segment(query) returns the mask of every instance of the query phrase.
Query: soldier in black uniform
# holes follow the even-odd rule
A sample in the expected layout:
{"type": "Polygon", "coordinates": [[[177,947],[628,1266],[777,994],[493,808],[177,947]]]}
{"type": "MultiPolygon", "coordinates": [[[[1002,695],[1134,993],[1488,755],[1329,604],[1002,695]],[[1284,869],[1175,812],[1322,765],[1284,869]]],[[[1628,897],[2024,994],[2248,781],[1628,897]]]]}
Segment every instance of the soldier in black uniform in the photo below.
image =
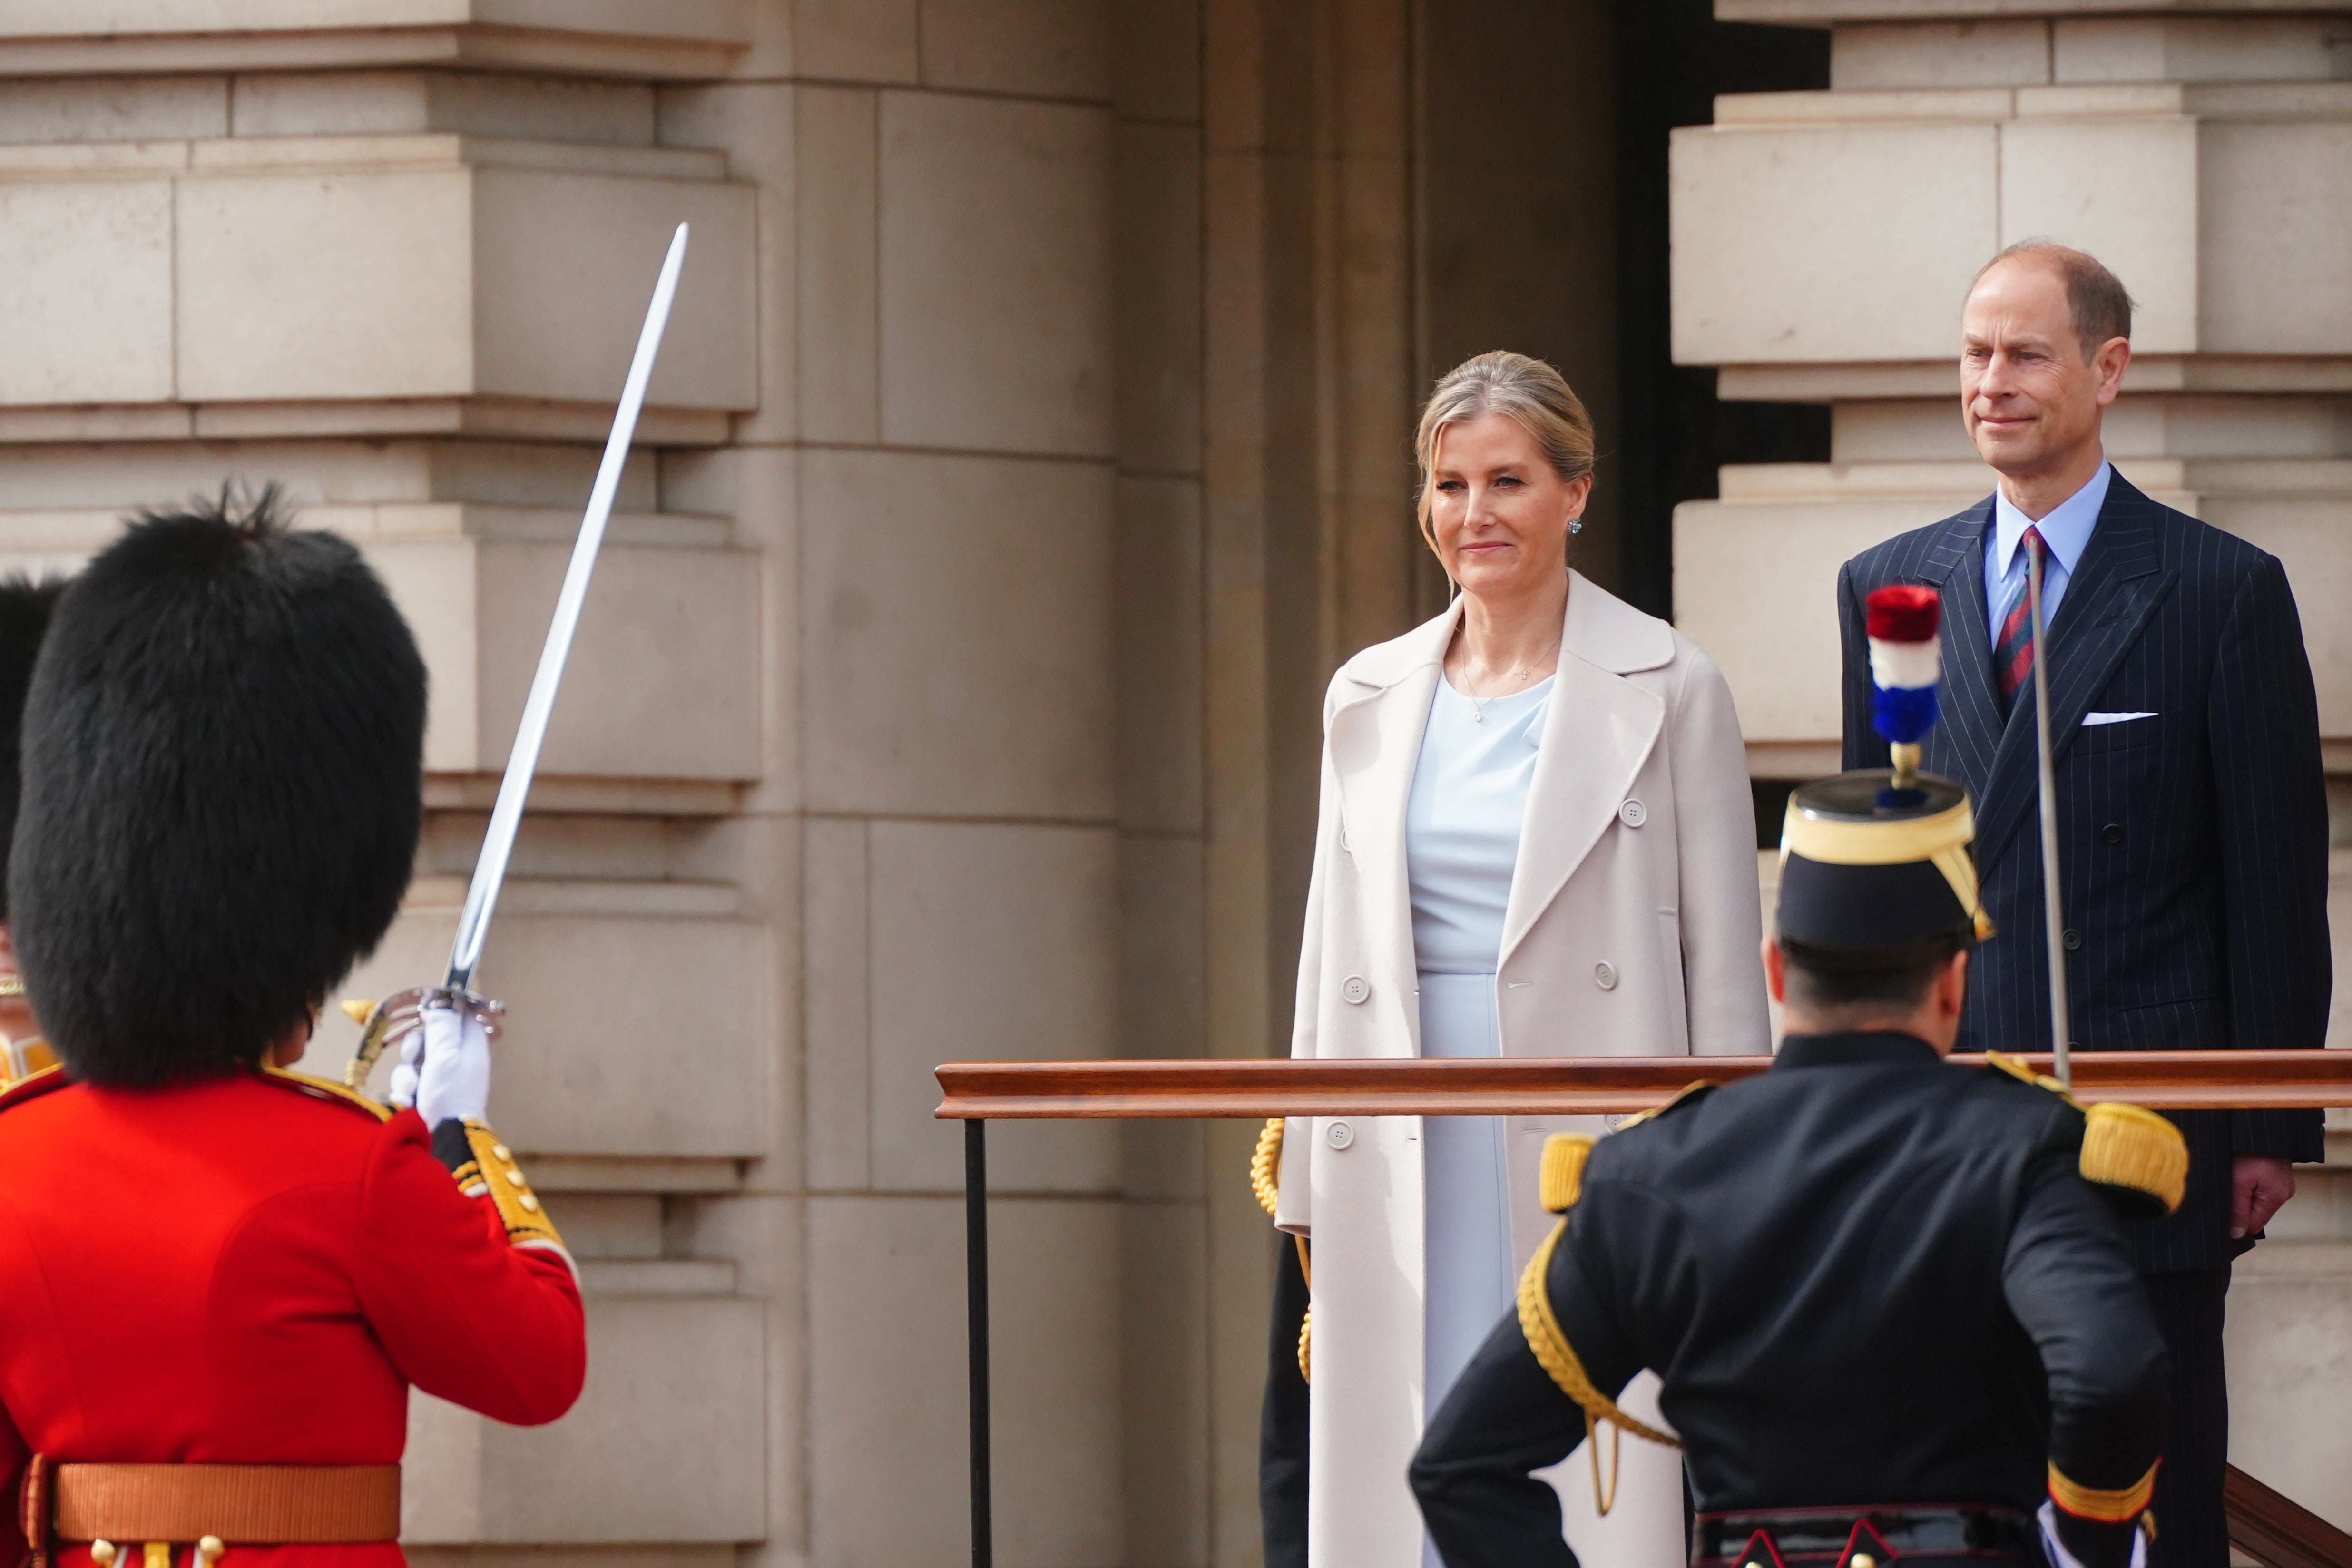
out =
{"type": "Polygon", "coordinates": [[[1684,1447],[1696,1510],[1691,1562],[1733,1568],[2053,1562],[2061,1568],[2125,1568],[2143,1562],[2168,1394],[2167,1353],[2125,1246],[2122,1214],[2155,1217],[2180,1201],[2187,1155],[2169,1122],[2132,1106],[2081,1107],[2019,1067],[1969,1069],[1948,1064],[1979,928],[1966,795],[1934,778],[1898,793],[1881,773],[1851,773],[1798,790],[1789,806],[1777,938],[1766,945],[1768,978],[1787,1027],[1773,1069],[1726,1089],[1698,1089],[1602,1142],[1557,1137],[1545,1153],[1545,1203],[1565,1216],[1522,1279],[1517,1314],[1498,1326],[1429,1426],[1412,1474],[1427,1525],[1449,1568],[1573,1568],[1554,1491],[1530,1474],[1590,1439],[1598,1487],[1603,1426],[1671,1443],[1618,1411],[1612,1397],[1644,1366],[1663,1378],[1662,1407],[1684,1447]]]}

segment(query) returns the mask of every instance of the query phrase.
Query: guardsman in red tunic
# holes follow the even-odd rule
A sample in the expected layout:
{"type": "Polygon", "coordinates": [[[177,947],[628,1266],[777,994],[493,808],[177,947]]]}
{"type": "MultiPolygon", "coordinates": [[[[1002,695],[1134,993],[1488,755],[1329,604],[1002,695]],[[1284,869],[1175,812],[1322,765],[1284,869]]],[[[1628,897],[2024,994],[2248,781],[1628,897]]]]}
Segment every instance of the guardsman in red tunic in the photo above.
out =
{"type": "Polygon", "coordinates": [[[285,527],[269,497],[142,518],[90,564],[58,603],[25,709],[21,808],[9,879],[12,933],[29,996],[63,1065],[0,1094],[0,1473],[15,1483],[22,1531],[7,1558],[68,1568],[396,1568],[401,1461],[411,1385],[508,1423],[546,1423],[572,1406],[584,1377],[584,1320],[573,1265],[508,1152],[483,1123],[489,1043],[478,1018],[430,1008],[401,1079],[411,1107],[394,1110],[291,1069],[331,988],[389,928],[418,843],[426,674],[409,630],[358,552],[335,536],[285,527]]]}

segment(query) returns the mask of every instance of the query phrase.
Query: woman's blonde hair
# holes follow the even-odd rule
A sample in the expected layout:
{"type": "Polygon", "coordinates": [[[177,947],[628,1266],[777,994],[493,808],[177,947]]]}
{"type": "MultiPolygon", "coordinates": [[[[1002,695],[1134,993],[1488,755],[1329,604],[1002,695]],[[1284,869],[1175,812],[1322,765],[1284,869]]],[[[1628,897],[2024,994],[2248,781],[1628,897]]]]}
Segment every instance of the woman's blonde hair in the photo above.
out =
{"type": "Polygon", "coordinates": [[[1434,552],[1436,544],[1430,523],[1433,481],[1433,463],[1440,437],[1446,427],[1494,413],[1507,416],[1522,426],[1536,443],[1551,469],[1568,484],[1592,473],[1595,451],[1593,429],[1584,405],[1557,370],[1546,362],[1500,349],[1477,355],[1449,371],[1438,382],[1423,412],[1416,437],[1416,454],[1421,478],[1417,516],[1423,537],[1434,552]]]}

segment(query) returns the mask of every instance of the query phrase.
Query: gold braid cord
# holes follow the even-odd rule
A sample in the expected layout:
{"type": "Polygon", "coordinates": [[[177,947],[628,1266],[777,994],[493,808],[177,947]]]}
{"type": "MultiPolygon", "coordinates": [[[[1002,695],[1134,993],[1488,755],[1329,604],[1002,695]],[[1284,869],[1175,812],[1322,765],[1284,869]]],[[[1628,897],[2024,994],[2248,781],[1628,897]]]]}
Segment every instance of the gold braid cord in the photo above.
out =
{"type": "MultiPolygon", "coordinates": [[[[1286,1121],[1282,1117],[1269,1119],[1260,1132],[1250,1163],[1250,1179],[1254,1196],[1270,1218],[1277,1212],[1278,1177],[1286,1121]]],[[[1303,1315],[1297,1353],[1302,1380],[1311,1382],[1312,1306],[1303,1315]]],[[[1311,1285],[1311,1267],[1307,1240],[1303,1237],[1294,1237],[1304,1279],[1311,1285]]]]}
{"type": "Polygon", "coordinates": [[[1559,1324],[1550,1303],[1546,1282],[1551,1256],[1567,1226],[1563,1218],[1541,1244],[1521,1277],[1517,1290],[1517,1315],[1522,1331],[1536,1359],[1559,1387],[1584,1411],[1599,1513],[1606,1514],[1613,1505],[1621,1466],[1617,1461],[1619,1433],[1625,1432],[1664,1446],[1681,1447],[1679,1440],[1629,1415],[1591,1383],[1559,1324]],[[1612,1461],[1608,1484],[1603,1488],[1597,1431],[1604,1423],[1612,1427],[1612,1461]]]}
{"type": "Polygon", "coordinates": [[[1284,1136],[1285,1119],[1277,1117],[1267,1121],[1260,1133],[1250,1163],[1249,1173],[1252,1189],[1260,1205],[1270,1218],[1276,1213],[1279,1164],[1284,1136]]]}

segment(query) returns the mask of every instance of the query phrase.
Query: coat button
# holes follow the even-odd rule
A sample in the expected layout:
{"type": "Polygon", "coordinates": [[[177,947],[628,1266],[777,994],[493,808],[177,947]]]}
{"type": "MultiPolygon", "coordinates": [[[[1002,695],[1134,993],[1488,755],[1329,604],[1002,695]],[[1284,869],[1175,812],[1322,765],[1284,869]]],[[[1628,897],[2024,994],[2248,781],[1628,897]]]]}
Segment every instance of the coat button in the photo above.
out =
{"type": "Polygon", "coordinates": [[[1612,990],[1618,982],[1618,973],[1612,963],[1603,961],[1595,965],[1593,973],[1596,984],[1604,991],[1612,990]]]}
{"type": "Polygon", "coordinates": [[[1343,981],[1340,991],[1345,1001],[1352,1005],[1360,1005],[1370,995],[1370,986],[1365,979],[1359,975],[1349,975],[1343,981]]]}
{"type": "Polygon", "coordinates": [[[1636,798],[1628,798],[1622,803],[1619,812],[1620,818],[1627,827],[1639,828],[1646,820],[1646,808],[1642,801],[1636,798]]]}
{"type": "Polygon", "coordinates": [[[1351,847],[1348,829],[1343,826],[1339,831],[1339,846],[1343,852],[1350,851],[1351,847]]]}
{"type": "Polygon", "coordinates": [[[2117,824],[2110,824],[2104,826],[2101,831],[2101,837],[2104,842],[2109,845],[2116,845],[2123,842],[2125,836],[2123,827],[2117,824]]]}
{"type": "Polygon", "coordinates": [[[1343,1151],[1352,1144],[1354,1135],[1351,1125],[1344,1121],[1334,1121],[1328,1124],[1326,1131],[1327,1143],[1335,1151],[1343,1151]]]}
{"type": "Polygon", "coordinates": [[[2069,929],[2063,932],[2063,945],[2066,951],[2072,952],[2080,950],[2084,942],[2083,933],[2078,930],[2069,929]]]}

